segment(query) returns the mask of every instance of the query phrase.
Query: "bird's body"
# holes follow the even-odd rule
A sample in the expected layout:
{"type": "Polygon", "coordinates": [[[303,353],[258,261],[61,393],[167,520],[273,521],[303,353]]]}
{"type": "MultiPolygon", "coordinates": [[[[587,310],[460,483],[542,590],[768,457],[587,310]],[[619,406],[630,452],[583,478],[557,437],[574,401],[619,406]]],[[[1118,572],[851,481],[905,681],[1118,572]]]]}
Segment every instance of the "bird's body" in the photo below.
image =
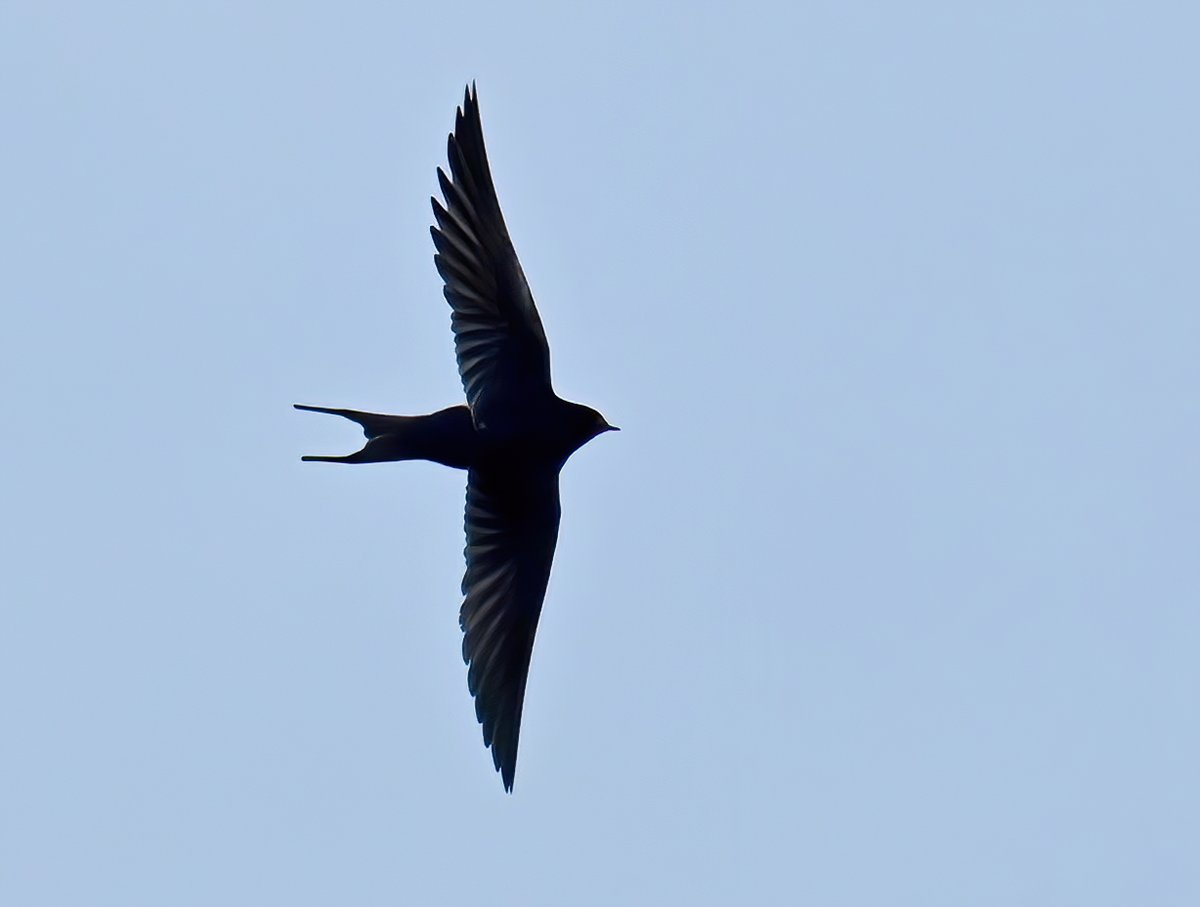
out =
{"type": "Polygon", "coordinates": [[[460,622],[464,634],[463,653],[483,735],[507,790],[512,788],[525,687],[534,638],[550,572],[559,524],[558,474],[568,457],[591,438],[613,428],[594,409],[560,399],[551,387],[548,344],[535,305],[502,218],[486,158],[476,96],[468,90],[448,143],[451,177],[437,171],[446,205],[434,200],[436,265],[445,282],[444,294],[451,306],[457,361],[468,403],[422,416],[396,416],[297,404],[298,409],[339,415],[361,424],[368,441],[360,452],[340,457],[309,456],[303,460],[354,463],[423,459],[467,470],[466,559],[460,622]]]}
{"type": "Polygon", "coordinates": [[[400,416],[296,404],[295,409],[338,415],[359,423],[369,440],[361,451],[347,456],[303,456],[303,461],[353,463],[427,460],[460,469],[474,468],[516,470],[535,468],[539,470],[560,469],[571,454],[599,432],[593,431],[595,411],[556,397],[535,418],[517,426],[501,423],[495,427],[479,427],[473,422],[470,408],[464,405],[454,406],[424,416],[400,416]]]}

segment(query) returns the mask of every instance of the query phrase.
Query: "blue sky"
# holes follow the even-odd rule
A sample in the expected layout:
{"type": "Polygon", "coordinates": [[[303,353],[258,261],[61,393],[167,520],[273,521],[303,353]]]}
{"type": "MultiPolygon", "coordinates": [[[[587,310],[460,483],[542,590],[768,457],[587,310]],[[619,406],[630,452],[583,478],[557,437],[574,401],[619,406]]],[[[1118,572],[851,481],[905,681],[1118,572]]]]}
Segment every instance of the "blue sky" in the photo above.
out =
{"type": "Polygon", "coordinates": [[[1200,132],[1194,112],[1200,13],[1186,3],[914,3],[692,5],[8,3],[0,13],[1,374],[5,395],[0,562],[0,903],[28,905],[594,904],[1192,905],[1200,901],[1198,525],[1200,425],[1200,132]],[[347,467],[299,463],[299,455],[356,450],[354,426],[290,410],[293,401],[415,414],[462,401],[429,233],[429,198],[465,81],[476,78],[499,197],[550,338],[556,388],[624,428],[585,447],[564,471],[562,536],[533,660],[514,795],[506,796],[481,743],[459,653],[463,474],[426,463],[347,467]]]}

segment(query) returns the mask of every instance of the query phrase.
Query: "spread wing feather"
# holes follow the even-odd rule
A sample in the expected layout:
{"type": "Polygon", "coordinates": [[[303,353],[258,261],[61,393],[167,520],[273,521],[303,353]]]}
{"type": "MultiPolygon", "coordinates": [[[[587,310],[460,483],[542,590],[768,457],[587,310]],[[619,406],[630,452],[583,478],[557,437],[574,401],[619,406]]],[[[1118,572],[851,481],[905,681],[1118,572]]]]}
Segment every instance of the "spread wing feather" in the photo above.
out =
{"type": "Polygon", "coordinates": [[[468,687],[474,698],[485,744],[492,749],[493,760],[507,791],[512,789],[523,704],[534,638],[547,586],[556,543],[560,514],[557,475],[496,475],[474,469],[469,472],[466,503],[467,567],[462,586],[465,598],[460,611],[464,658],[468,665],[468,687]]]}
{"type": "Polygon", "coordinates": [[[451,319],[459,371],[468,402],[477,426],[490,427],[518,421],[529,401],[552,393],[548,344],[536,307],[504,222],[489,169],[474,87],[467,91],[448,142],[449,177],[439,168],[438,179],[445,203],[432,199],[436,225],[430,228],[436,250],[435,264],[444,282],[444,294],[452,309],[451,319]]]}

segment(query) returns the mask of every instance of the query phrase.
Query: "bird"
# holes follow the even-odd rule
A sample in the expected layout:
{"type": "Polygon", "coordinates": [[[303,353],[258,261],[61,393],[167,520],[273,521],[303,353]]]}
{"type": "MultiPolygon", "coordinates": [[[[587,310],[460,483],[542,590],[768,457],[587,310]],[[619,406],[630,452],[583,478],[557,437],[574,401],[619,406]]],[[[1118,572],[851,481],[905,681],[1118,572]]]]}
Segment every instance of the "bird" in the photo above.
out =
{"type": "Polygon", "coordinates": [[[561,399],[552,389],[548,340],[500,209],[486,153],[475,83],[467,86],[447,143],[449,175],[439,166],[437,177],[443,199],[431,198],[434,222],[430,229],[435,251],[434,260],[448,302],[458,370],[467,402],[426,415],[404,416],[295,404],[296,409],[340,416],[359,424],[368,442],[358,452],[344,456],[303,456],[301,460],[352,464],[425,459],[467,472],[465,569],[459,618],[468,685],[482,733],[506,792],[512,793],[525,693],[535,635],[547,588],[560,522],[559,473],[570,455],[598,435],[619,430],[594,408],[561,399]]]}

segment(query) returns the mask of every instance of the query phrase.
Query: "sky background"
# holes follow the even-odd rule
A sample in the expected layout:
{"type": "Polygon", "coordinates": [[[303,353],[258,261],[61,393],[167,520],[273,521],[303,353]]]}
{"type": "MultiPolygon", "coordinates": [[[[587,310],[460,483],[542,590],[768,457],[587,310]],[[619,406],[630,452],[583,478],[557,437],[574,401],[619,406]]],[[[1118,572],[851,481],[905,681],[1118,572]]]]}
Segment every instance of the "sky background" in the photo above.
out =
{"type": "Polygon", "coordinates": [[[1200,556],[1200,127],[1196,115],[1200,14],[1194,4],[1104,2],[605,4],[9,3],[0,6],[0,385],[3,389],[0,549],[0,903],[15,905],[776,905],[1194,905],[1200,902],[1200,556]],[[298,460],[358,449],[355,425],[290,409],[293,402],[418,414],[463,401],[427,225],[455,107],[475,78],[499,197],[551,341],[556,389],[625,429],[587,445],[564,470],[561,538],[530,676],[514,794],[506,795],[482,744],[460,657],[463,473],[423,463],[343,467],[298,460]]]}

